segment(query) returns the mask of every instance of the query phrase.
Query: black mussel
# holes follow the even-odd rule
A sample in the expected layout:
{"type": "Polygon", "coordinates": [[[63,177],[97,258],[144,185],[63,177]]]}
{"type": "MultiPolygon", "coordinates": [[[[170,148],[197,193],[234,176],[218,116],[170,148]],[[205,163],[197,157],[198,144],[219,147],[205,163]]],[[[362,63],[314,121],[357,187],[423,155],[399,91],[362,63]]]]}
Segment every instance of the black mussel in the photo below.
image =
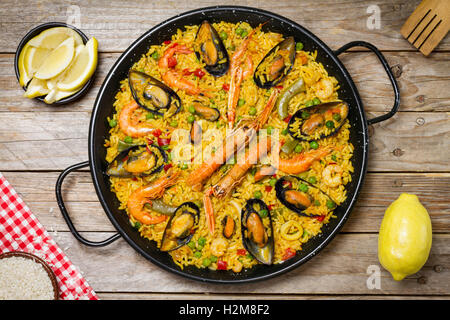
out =
{"type": "Polygon", "coordinates": [[[191,202],[185,202],[177,208],[168,222],[162,238],[160,250],[166,252],[177,249],[189,242],[193,236],[198,225],[199,219],[199,210],[198,206],[191,202]]]}
{"type": "Polygon", "coordinates": [[[262,200],[256,199],[249,199],[246,204],[241,213],[241,228],[243,243],[246,250],[251,254],[260,262],[267,265],[271,265],[273,263],[274,251],[274,240],[271,216],[270,211],[266,204],[262,200]]]}
{"type": "Polygon", "coordinates": [[[190,140],[192,144],[197,144],[201,143],[202,135],[202,128],[200,123],[196,121],[195,120],[192,124],[190,132],[190,140]]]}
{"type": "MultiPolygon", "coordinates": [[[[313,214],[307,211],[315,211],[313,210],[307,210],[312,206],[316,207],[325,206],[327,212],[330,210],[334,210],[336,206],[335,202],[325,193],[317,187],[310,183],[296,176],[284,176],[277,181],[275,185],[276,195],[279,201],[289,209],[302,216],[313,217],[321,216],[323,214],[313,214]]],[[[319,211],[323,213],[323,210],[319,211]]]]}
{"type": "Polygon", "coordinates": [[[195,51],[198,59],[205,64],[205,68],[212,76],[219,77],[223,75],[228,71],[229,65],[229,57],[224,45],[216,30],[207,20],[203,21],[198,30],[194,44],[195,51]]]}
{"type": "Polygon", "coordinates": [[[223,228],[223,236],[228,239],[230,239],[233,235],[235,231],[235,226],[236,224],[234,219],[229,215],[228,215],[222,220],[223,228]]]}
{"type": "Polygon", "coordinates": [[[302,141],[307,141],[318,140],[332,135],[338,132],[344,123],[348,115],[349,107],[346,102],[335,101],[321,104],[301,109],[294,113],[289,122],[287,128],[291,136],[295,139],[302,141]]]}
{"type": "Polygon", "coordinates": [[[294,64],[296,55],[295,42],[293,37],[288,37],[273,47],[261,61],[254,72],[254,80],[258,87],[263,88],[269,88],[275,86],[280,83],[291,70],[294,64]]]}
{"type": "Polygon", "coordinates": [[[128,78],[130,89],[135,100],[140,106],[155,114],[170,116],[177,113],[181,107],[181,100],[174,90],[173,90],[160,81],[142,72],[130,69],[128,78]]]}
{"type": "Polygon", "coordinates": [[[123,144],[120,150],[122,150],[112,162],[107,166],[106,175],[125,178],[128,177],[145,176],[159,172],[163,169],[165,163],[167,162],[168,158],[163,149],[155,145],[145,146],[147,145],[132,145],[127,148],[123,144]]]}
{"type": "Polygon", "coordinates": [[[150,202],[144,204],[144,207],[148,209],[167,216],[173,216],[173,215],[177,208],[176,206],[172,206],[164,202],[160,199],[155,199],[150,202]]]}
{"type": "Polygon", "coordinates": [[[195,111],[196,114],[209,121],[215,121],[219,119],[220,115],[220,113],[218,109],[207,106],[204,106],[201,102],[197,101],[194,101],[192,105],[194,107],[195,111]]]}

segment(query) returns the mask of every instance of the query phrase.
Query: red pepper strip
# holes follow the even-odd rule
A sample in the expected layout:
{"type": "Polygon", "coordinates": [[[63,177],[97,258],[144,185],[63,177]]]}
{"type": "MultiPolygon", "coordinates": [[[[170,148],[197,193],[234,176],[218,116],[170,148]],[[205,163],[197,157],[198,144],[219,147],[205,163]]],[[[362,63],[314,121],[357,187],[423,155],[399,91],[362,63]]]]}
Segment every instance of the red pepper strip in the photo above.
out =
{"type": "Polygon", "coordinates": [[[237,251],[237,255],[243,256],[246,255],[247,251],[244,249],[238,249],[237,251]]]}
{"type": "Polygon", "coordinates": [[[290,115],[284,119],[282,120],[287,123],[288,123],[292,117],[292,115],[290,115]]]}
{"type": "Polygon", "coordinates": [[[277,205],[273,204],[272,204],[268,205],[269,212],[270,211],[277,205]]]}
{"type": "Polygon", "coordinates": [[[206,73],[202,70],[201,69],[197,69],[194,71],[194,75],[201,79],[204,75],[205,76],[206,73]]]}
{"type": "Polygon", "coordinates": [[[225,84],[224,83],[222,87],[223,89],[224,90],[228,92],[230,88],[230,85],[226,83],[225,84]]]}
{"type": "Polygon", "coordinates": [[[155,137],[159,137],[161,135],[162,131],[159,129],[155,129],[152,133],[155,137]]]}
{"type": "Polygon", "coordinates": [[[158,137],[158,145],[161,146],[169,145],[171,140],[170,138],[162,138],[158,137]]]}
{"type": "Polygon", "coordinates": [[[315,217],[318,221],[322,222],[324,220],[325,216],[326,215],[320,215],[322,216],[317,216],[315,217]]]}
{"type": "Polygon", "coordinates": [[[283,86],[281,85],[277,86],[274,87],[281,90],[282,88],[283,90],[283,86]]]}
{"type": "Polygon", "coordinates": [[[166,46],[167,45],[171,43],[171,40],[167,40],[163,42],[166,46]]]}
{"type": "Polygon", "coordinates": [[[272,190],[272,186],[265,186],[265,190],[266,192],[270,192],[272,190]]]}
{"type": "Polygon", "coordinates": [[[193,71],[191,71],[187,68],[182,70],[183,74],[184,75],[189,76],[190,75],[195,72],[193,71]]]}
{"type": "Polygon", "coordinates": [[[290,248],[287,248],[285,251],[285,252],[282,258],[283,260],[287,260],[295,256],[296,255],[296,251],[290,248]]]}
{"type": "Polygon", "coordinates": [[[176,57],[169,57],[168,60],[168,67],[170,68],[174,68],[177,64],[177,62],[176,57]]]}
{"type": "Polygon", "coordinates": [[[218,260],[217,265],[217,270],[227,270],[227,262],[222,260],[218,260]]]}
{"type": "Polygon", "coordinates": [[[168,171],[173,165],[170,163],[165,165],[164,166],[164,171],[168,171]]]}

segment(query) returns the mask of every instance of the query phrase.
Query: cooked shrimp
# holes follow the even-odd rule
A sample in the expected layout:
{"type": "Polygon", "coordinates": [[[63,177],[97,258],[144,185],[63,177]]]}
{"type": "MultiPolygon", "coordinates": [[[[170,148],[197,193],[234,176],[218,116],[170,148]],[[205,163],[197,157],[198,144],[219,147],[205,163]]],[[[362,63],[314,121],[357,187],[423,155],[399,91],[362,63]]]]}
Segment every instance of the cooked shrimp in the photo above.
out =
{"type": "Polygon", "coordinates": [[[328,98],[332,95],[334,88],[334,86],[331,80],[323,78],[317,84],[316,92],[315,92],[317,97],[322,100],[324,100],[328,98]]]}
{"type": "Polygon", "coordinates": [[[242,271],[243,265],[240,261],[236,260],[235,260],[233,265],[232,270],[237,273],[242,271]]]}
{"type": "MultiPolygon", "coordinates": [[[[283,159],[279,158],[278,161],[272,161],[272,165],[282,172],[290,174],[297,174],[305,171],[309,169],[313,163],[313,162],[322,158],[329,154],[333,149],[330,145],[325,147],[321,147],[316,150],[311,150],[300,154],[289,159],[283,159]]],[[[272,157],[278,156],[276,155],[272,154],[272,157]]]]}
{"type": "Polygon", "coordinates": [[[325,183],[326,184],[330,187],[336,187],[342,184],[342,177],[343,171],[342,167],[336,164],[331,164],[324,168],[322,172],[322,177],[325,183]]]}
{"type": "Polygon", "coordinates": [[[225,239],[221,238],[217,238],[212,241],[210,249],[212,254],[217,257],[220,257],[224,255],[228,247],[228,243],[225,239]]]}
{"type": "Polygon", "coordinates": [[[245,68],[243,72],[243,77],[244,79],[248,79],[252,76],[253,72],[253,68],[254,68],[253,62],[249,54],[248,56],[247,54],[246,59],[246,64],[245,68]]]}
{"type": "Polygon", "coordinates": [[[144,205],[147,203],[151,203],[151,200],[154,199],[161,198],[167,188],[175,184],[181,172],[170,169],[166,175],[156,180],[150,184],[139,188],[132,193],[129,198],[127,204],[128,210],[131,216],[140,222],[144,224],[155,224],[163,222],[167,219],[167,215],[155,216],[151,216],[149,212],[144,210],[144,205]]]}
{"type": "Polygon", "coordinates": [[[171,68],[170,60],[174,58],[175,53],[184,54],[189,54],[194,52],[185,46],[176,43],[164,51],[163,56],[159,59],[158,64],[161,74],[163,80],[169,87],[176,88],[182,90],[191,95],[197,95],[201,94],[208,95],[204,89],[197,88],[195,84],[191,81],[187,79],[183,78],[181,74],[171,68]]]}
{"type": "Polygon", "coordinates": [[[156,129],[147,123],[139,123],[133,120],[133,114],[136,109],[140,107],[134,99],[133,101],[123,107],[120,113],[119,118],[119,126],[122,132],[129,136],[134,138],[144,136],[150,133],[156,129]]]}

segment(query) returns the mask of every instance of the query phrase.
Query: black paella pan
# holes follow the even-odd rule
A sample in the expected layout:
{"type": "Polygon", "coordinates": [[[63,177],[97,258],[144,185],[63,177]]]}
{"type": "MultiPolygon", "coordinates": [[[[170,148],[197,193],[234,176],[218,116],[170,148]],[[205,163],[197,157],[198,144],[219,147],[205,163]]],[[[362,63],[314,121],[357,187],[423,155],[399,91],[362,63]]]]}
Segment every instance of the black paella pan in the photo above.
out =
{"type": "Polygon", "coordinates": [[[150,261],[164,269],[188,278],[206,282],[221,283],[240,283],[266,279],[279,275],[295,268],[306,262],[324,248],[339,231],[347,220],[360,192],[366,172],[368,157],[368,125],[388,119],[397,112],[399,105],[399,90],[393,75],[385,59],[376,47],[366,42],[356,41],[347,44],[337,50],[333,51],[317,37],[303,27],[292,21],[281,16],[259,9],[236,6],[219,6],[198,9],[178,15],[152,28],[135,41],[119,58],[106,77],[99,91],[92,113],[89,131],[89,161],[73,165],[62,172],[56,184],[56,195],[60,209],[73,235],[83,244],[95,247],[107,245],[121,237],[125,239],[133,248],[150,261]],[[208,269],[200,269],[190,266],[182,270],[174,263],[169,255],[159,250],[154,242],[144,238],[130,225],[127,214],[119,209],[119,201],[110,189],[109,177],[104,174],[107,164],[105,160],[106,152],[104,141],[108,136],[109,126],[106,118],[114,113],[113,102],[120,87],[120,81],[126,78],[129,70],[153,44],[159,44],[173,35],[178,28],[183,29],[187,25],[198,25],[206,18],[213,22],[225,21],[235,23],[246,20],[253,28],[264,22],[263,31],[281,32],[285,37],[292,36],[304,44],[304,50],[309,51],[317,50],[317,61],[322,63],[330,75],[335,77],[340,85],[339,98],[348,102],[350,109],[348,118],[350,122],[350,141],[355,147],[352,161],[354,168],[351,182],[346,186],[348,197],[335,211],[336,217],[322,227],[322,234],[311,239],[296,256],[282,263],[268,266],[261,265],[236,273],[229,271],[212,271],[208,269]],[[91,241],[81,236],[72,223],[62,200],[61,187],[64,179],[70,172],[84,167],[89,167],[98,197],[108,217],[119,232],[108,239],[98,242],[91,241]],[[340,54],[353,47],[365,47],[377,55],[382,67],[380,71],[385,70],[392,84],[395,98],[392,110],[389,113],[367,121],[360,96],[351,77],[338,57],[340,54]]]}

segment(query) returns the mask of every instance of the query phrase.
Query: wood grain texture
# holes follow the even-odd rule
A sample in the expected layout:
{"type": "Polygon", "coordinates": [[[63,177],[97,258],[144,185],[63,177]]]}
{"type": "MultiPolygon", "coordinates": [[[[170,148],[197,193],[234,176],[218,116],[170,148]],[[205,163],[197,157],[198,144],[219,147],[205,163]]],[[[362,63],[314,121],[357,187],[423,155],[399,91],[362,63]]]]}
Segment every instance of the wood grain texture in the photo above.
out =
{"type": "MultiPolygon", "coordinates": [[[[110,1],[106,0],[88,1],[72,1],[68,3],[62,0],[54,1],[46,0],[36,1],[31,5],[19,5],[13,0],[3,0],[0,5],[0,21],[9,21],[0,25],[1,38],[0,43],[0,52],[14,52],[19,41],[28,30],[37,25],[48,21],[77,22],[70,16],[79,9],[80,15],[80,28],[90,37],[95,36],[99,41],[99,50],[103,52],[121,52],[139,36],[155,25],[175,15],[198,8],[225,4],[222,0],[172,1],[147,1],[143,0],[129,1],[110,1]],[[78,6],[74,10],[72,6],[78,6]]],[[[325,0],[319,3],[315,0],[304,0],[300,3],[296,0],[277,1],[257,0],[232,0],[225,3],[232,5],[252,6],[274,12],[293,20],[302,25],[318,36],[334,50],[352,40],[364,40],[370,42],[382,49],[415,50],[406,40],[402,38],[399,31],[404,22],[417,6],[420,0],[397,0],[380,0],[375,3],[368,3],[367,1],[325,0]],[[368,19],[374,15],[374,11],[370,11],[369,6],[375,4],[379,7],[380,27],[372,29],[368,28],[368,19]]],[[[436,49],[441,50],[450,50],[450,40],[447,36],[436,49]]]]}
{"type": "MultiPolygon", "coordinates": [[[[397,173],[395,174],[368,174],[359,198],[349,220],[342,231],[348,233],[377,233],[385,210],[400,194],[404,192],[417,194],[431,216],[433,231],[439,233],[450,233],[448,195],[450,191],[450,174],[409,174],[397,173]]],[[[61,215],[54,194],[54,185],[59,174],[55,172],[4,172],[5,177],[15,188],[22,198],[47,229],[54,231],[65,231],[69,230],[61,215]]],[[[98,201],[89,172],[77,172],[68,176],[63,186],[63,195],[66,206],[78,230],[83,231],[115,231],[114,227],[112,226],[98,201]]]]}
{"type": "MultiPolygon", "coordinates": [[[[379,265],[377,254],[377,235],[369,234],[340,234],[320,253],[307,263],[288,273],[266,281],[241,285],[222,285],[206,284],[181,278],[157,267],[135,252],[125,241],[121,239],[106,247],[100,248],[89,248],[78,243],[69,232],[59,232],[50,234],[78,268],[89,283],[96,291],[117,292],[163,293],[167,292],[189,294],[198,293],[247,294],[338,294],[361,295],[385,294],[398,295],[447,295],[450,291],[450,283],[448,282],[450,262],[450,234],[434,234],[432,247],[429,259],[420,272],[399,282],[392,280],[391,275],[379,265]],[[368,274],[366,269],[370,266],[379,266],[381,274],[381,289],[368,289],[367,284],[368,274]]],[[[88,233],[82,234],[93,241],[107,238],[111,233],[88,233]]]]}
{"type": "MultiPolygon", "coordinates": [[[[0,170],[12,171],[17,170],[61,170],[75,163],[84,161],[88,159],[87,151],[88,145],[87,141],[90,116],[88,112],[37,112],[20,112],[10,113],[0,112],[0,170]],[[11,130],[11,128],[20,128],[20,130],[11,130]]],[[[450,113],[430,113],[400,112],[392,118],[384,122],[372,126],[370,130],[370,141],[369,170],[385,172],[392,171],[436,171],[449,172],[450,133],[448,129],[450,125],[450,113]]],[[[380,113],[369,113],[369,117],[376,116],[380,113]]]]}

